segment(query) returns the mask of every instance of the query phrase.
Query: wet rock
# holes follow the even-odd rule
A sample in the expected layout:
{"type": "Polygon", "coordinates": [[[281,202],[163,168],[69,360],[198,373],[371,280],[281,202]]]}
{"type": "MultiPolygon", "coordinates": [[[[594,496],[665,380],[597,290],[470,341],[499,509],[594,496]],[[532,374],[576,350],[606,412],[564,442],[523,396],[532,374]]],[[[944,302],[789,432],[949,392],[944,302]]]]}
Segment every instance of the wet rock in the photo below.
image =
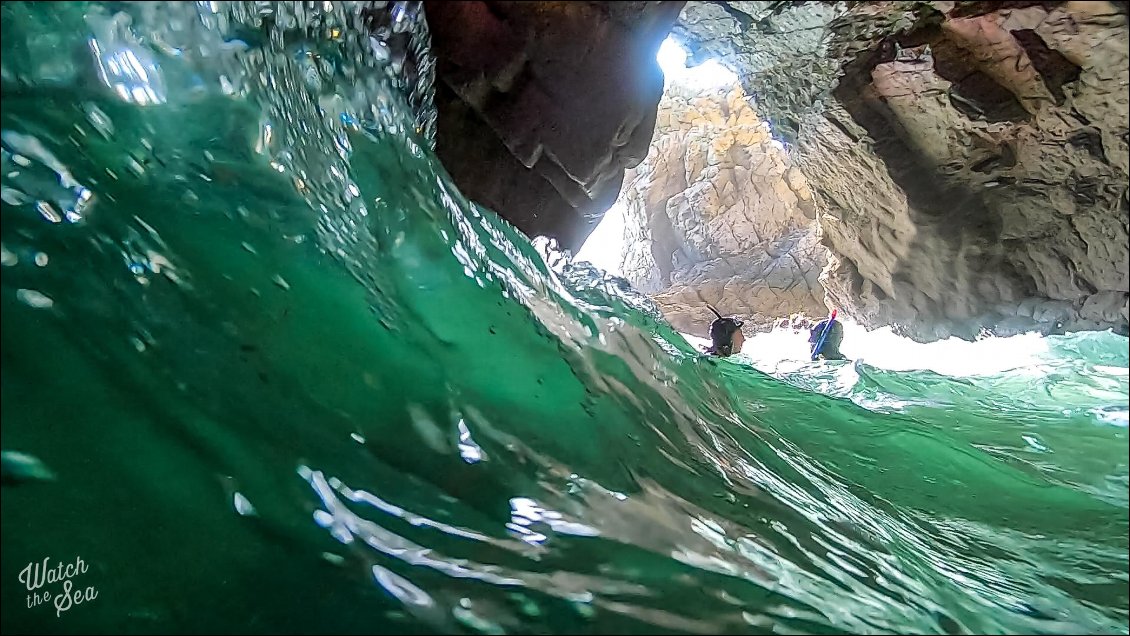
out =
{"type": "Polygon", "coordinates": [[[720,55],[738,73],[779,136],[792,141],[796,164],[811,190],[830,264],[821,279],[830,301],[866,326],[893,324],[914,338],[973,337],[996,326],[1013,331],[1023,315],[1044,330],[1122,329],[1130,317],[1128,165],[1128,122],[1130,111],[1127,14],[1123,2],[925,2],[821,3],[732,2],[688,5],[675,32],[703,57],[720,55]],[[1045,309],[1033,310],[1033,304],[1052,303],[1045,309]]]}
{"type": "Polygon", "coordinates": [[[662,93],[662,75],[655,58],[659,47],[682,8],[684,2],[424,2],[436,60],[437,153],[464,195],[496,211],[529,236],[543,235],[556,239],[564,248],[577,249],[619,193],[625,168],[636,165],[646,154],[654,126],[656,105],[662,93]]]}

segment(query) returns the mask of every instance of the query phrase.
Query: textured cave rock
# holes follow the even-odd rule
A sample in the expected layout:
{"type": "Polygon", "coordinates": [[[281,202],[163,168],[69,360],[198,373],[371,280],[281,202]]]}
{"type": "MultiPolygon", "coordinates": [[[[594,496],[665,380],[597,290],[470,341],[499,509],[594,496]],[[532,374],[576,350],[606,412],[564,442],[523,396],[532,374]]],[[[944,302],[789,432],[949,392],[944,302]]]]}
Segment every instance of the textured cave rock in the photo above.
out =
{"type": "Polygon", "coordinates": [[[429,1],[424,3],[436,61],[437,153],[464,195],[496,211],[529,236],[543,235],[557,239],[564,248],[577,249],[619,193],[625,170],[644,158],[653,130],[656,106],[662,94],[662,75],[655,58],[658,50],[685,2],[574,2],[429,1]]]}
{"type": "Polygon", "coordinates": [[[1129,287],[1128,112],[1130,81],[1126,3],[1090,2],[880,2],[868,3],[716,2],[688,4],[675,33],[702,57],[719,56],[736,70],[779,136],[794,143],[795,159],[813,191],[830,263],[821,279],[832,303],[866,325],[896,324],[915,338],[974,337],[985,328],[1002,334],[1025,330],[1127,329],[1129,287]]]}
{"type": "Polygon", "coordinates": [[[844,11],[835,3],[813,2],[740,2],[692,2],[687,5],[671,33],[679,41],[687,44],[694,63],[718,58],[738,74],[747,93],[756,97],[759,113],[770,121],[775,136],[790,142],[795,141],[798,127],[797,115],[817,109],[821,98],[833,83],[839,64],[838,57],[828,53],[827,25],[844,11]]]}
{"type": "Polygon", "coordinates": [[[713,316],[705,305],[710,302],[724,314],[744,317],[748,329],[770,329],[779,317],[791,314],[824,315],[824,294],[819,278],[826,261],[826,250],[819,245],[813,198],[799,170],[789,168],[785,152],[770,136],[768,127],[759,117],[739,85],[703,90],[674,84],[668,88],[659,106],[655,136],[646,160],[628,172],[620,201],[624,209],[624,252],[619,270],[638,290],[649,293],[673,327],[705,338],[713,316]]]}

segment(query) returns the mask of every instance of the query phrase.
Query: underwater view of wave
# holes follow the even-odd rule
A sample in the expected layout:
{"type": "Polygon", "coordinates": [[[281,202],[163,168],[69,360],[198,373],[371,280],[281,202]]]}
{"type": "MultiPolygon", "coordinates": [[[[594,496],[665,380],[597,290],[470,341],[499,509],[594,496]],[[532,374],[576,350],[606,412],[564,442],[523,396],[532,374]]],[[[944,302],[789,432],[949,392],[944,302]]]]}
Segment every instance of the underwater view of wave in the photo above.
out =
{"type": "Polygon", "coordinates": [[[704,357],[628,285],[519,232],[457,192],[433,153],[426,22],[415,3],[4,3],[2,7],[2,347],[0,380],[4,471],[0,618],[5,632],[318,633],[1128,633],[1128,351],[1126,338],[1107,332],[919,344],[849,325],[843,351],[853,362],[805,363],[805,336],[782,331],[751,337],[733,360],[704,357]]]}

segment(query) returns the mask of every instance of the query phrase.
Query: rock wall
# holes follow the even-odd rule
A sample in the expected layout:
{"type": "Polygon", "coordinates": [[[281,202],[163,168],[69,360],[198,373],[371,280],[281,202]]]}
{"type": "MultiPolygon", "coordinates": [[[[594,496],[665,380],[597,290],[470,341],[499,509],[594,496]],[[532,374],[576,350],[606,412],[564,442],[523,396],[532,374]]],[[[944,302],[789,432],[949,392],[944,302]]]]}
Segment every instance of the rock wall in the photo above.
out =
{"type": "Polygon", "coordinates": [[[870,3],[718,2],[689,4],[676,31],[699,54],[719,55],[736,67],[748,89],[757,90],[758,108],[770,116],[778,133],[795,142],[794,155],[815,195],[823,241],[832,255],[822,282],[832,302],[866,325],[896,324],[915,338],[972,337],[987,329],[1003,334],[1035,328],[1048,331],[1113,328],[1124,331],[1130,316],[1130,203],[1128,199],[1128,123],[1130,72],[1125,2],[876,2],[870,3]]]}
{"type": "Polygon", "coordinates": [[[635,165],[645,156],[654,126],[656,105],[662,95],[662,77],[655,55],[685,2],[510,2],[494,1],[424,2],[436,63],[437,153],[464,195],[496,211],[529,236],[546,235],[571,250],[579,247],[614,200],[621,187],[624,169],[635,165]]]}
{"type": "Polygon", "coordinates": [[[621,272],[637,289],[650,294],[673,327],[705,337],[713,316],[705,305],[709,302],[725,314],[743,317],[751,329],[768,328],[780,317],[795,313],[823,315],[825,294],[818,279],[825,262],[825,249],[819,245],[813,197],[800,171],[788,167],[788,158],[751,105],[742,87],[735,85],[706,91],[670,85],[659,105],[655,135],[645,161],[627,173],[619,202],[624,206],[625,232],[621,272]]]}

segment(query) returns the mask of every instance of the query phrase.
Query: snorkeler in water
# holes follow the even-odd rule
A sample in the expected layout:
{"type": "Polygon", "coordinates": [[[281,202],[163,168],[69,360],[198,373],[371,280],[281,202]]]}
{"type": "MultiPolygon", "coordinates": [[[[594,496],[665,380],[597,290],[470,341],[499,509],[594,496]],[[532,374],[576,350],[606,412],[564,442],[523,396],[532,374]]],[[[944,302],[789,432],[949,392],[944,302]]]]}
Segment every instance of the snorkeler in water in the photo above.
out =
{"type": "Polygon", "coordinates": [[[710,327],[711,346],[704,351],[708,354],[721,357],[726,357],[739,352],[744,344],[744,335],[741,329],[743,322],[734,318],[724,318],[711,304],[705,305],[714,313],[717,319],[713,321],[710,327]]]}
{"type": "Polygon", "coordinates": [[[817,323],[810,332],[809,341],[812,360],[822,359],[829,360],[846,360],[847,358],[840,352],[839,348],[843,339],[843,326],[836,318],[837,313],[834,309],[829,318],[817,323]]]}

